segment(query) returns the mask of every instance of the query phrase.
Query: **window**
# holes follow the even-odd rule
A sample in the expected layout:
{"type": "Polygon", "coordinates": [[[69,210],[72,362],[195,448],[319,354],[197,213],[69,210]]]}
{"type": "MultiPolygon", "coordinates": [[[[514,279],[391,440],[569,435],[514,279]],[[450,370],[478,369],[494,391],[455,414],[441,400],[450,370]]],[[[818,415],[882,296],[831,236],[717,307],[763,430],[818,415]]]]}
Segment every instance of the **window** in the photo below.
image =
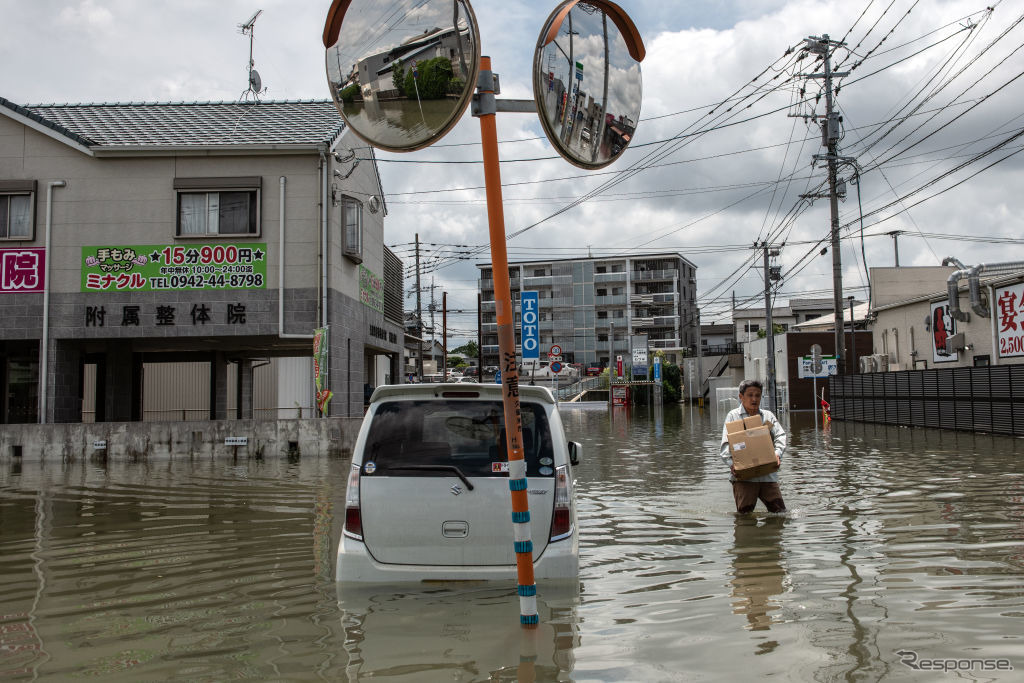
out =
{"type": "Polygon", "coordinates": [[[540,277],[545,276],[545,270],[543,269],[534,269],[533,273],[535,277],[540,277]]]}
{"type": "Polygon", "coordinates": [[[356,263],[361,263],[363,259],[362,254],[362,204],[352,197],[342,196],[342,252],[345,257],[356,263]]]}
{"type": "Polygon", "coordinates": [[[235,177],[231,178],[175,178],[173,187],[177,192],[177,237],[236,236],[240,235],[253,236],[260,234],[260,201],[261,177],[235,177]]]}
{"type": "Polygon", "coordinates": [[[0,181],[0,239],[17,240],[31,240],[33,236],[36,181],[32,180],[22,181],[0,181]]]}

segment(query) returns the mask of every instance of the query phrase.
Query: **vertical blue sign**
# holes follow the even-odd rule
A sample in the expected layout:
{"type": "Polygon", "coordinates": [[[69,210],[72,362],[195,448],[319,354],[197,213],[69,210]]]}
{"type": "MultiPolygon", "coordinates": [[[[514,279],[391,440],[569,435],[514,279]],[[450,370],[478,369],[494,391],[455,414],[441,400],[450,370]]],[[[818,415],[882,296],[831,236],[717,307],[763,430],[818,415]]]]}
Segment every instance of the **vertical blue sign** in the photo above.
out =
{"type": "Polygon", "coordinates": [[[655,356],[653,360],[653,378],[655,382],[660,382],[662,378],[661,375],[661,356],[655,356]]]}
{"type": "Polygon", "coordinates": [[[539,318],[538,314],[539,304],[539,294],[535,291],[522,291],[521,296],[521,319],[520,326],[522,354],[523,360],[530,359],[539,359],[539,318]]]}

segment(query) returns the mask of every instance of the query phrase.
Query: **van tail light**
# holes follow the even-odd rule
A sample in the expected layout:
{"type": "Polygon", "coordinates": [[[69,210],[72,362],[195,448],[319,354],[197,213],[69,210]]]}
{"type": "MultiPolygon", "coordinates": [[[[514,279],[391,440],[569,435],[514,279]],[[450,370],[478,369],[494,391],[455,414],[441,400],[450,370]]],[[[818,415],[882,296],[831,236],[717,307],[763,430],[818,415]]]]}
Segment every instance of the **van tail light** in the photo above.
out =
{"type": "Polygon", "coordinates": [[[349,474],[345,500],[345,512],[344,535],[357,540],[363,540],[362,533],[359,486],[360,482],[360,466],[353,464],[349,474]]]}
{"type": "Polygon", "coordinates": [[[573,532],[572,521],[571,496],[570,496],[567,467],[563,465],[557,468],[555,474],[555,487],[552,523],[549,539],[551,541],[557,541],[571,536],[573,532]]]}

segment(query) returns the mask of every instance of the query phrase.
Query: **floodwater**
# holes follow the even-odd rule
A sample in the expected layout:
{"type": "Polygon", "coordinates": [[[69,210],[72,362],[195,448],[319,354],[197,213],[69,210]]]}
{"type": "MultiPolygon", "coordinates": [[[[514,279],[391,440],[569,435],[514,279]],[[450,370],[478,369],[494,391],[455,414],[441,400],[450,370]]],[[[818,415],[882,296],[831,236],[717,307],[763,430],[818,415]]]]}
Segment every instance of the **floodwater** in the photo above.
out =
{"type": "Polygon", "coordinates": [[[795,418],[781,482],[789,513],[735,516],[724,468],[717,459],[720,420],[682,405],[650,413],[562,404],[566,430],[584,449],[577,475],[582,567],[578,591],[539,585],[540,628],[520,629],[515,586],[431,584],[342,593],[334,585],[331,546],[348,467],[347,461],[184,459],[131,463],[0,463],[0,679],[53,680],[103,676],[105,680],[354,680],[373,677],[394,681],[564,680],[597,681],[745,680],[773,675],[786,680],[1019,680],[1024,658],[1024,441],[992,436],[847,423],[816,431],[809,415],[795,418]]]}

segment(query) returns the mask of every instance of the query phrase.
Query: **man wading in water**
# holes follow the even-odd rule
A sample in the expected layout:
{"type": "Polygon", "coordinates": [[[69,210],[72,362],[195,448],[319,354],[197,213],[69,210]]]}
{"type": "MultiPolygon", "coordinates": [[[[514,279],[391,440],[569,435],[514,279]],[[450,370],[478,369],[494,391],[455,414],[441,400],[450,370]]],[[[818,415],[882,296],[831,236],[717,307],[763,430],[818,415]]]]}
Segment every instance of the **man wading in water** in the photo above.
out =
{"type": "MultiPolygon", "coordinates": [[[[720,455],[723,461],[729,468],[737,512],[748,513],[753,511],[758,500],[763,501],[769,512],[784,512],[786,508],[780,490],[777,471],[743,481],[737,479],[729,447],[727,428],[723,425],[720,455]]],[[[762,396],[763,386],[759,380],[743,380],[739,386],[739,399],[741,406],[727,413],[725,423],[760,414],[763,424],[769,427],[774,446],[776,458],[780,466],[782,457],[787,445],[787,434],[773,413],[759,408],[762,396]]]]}

